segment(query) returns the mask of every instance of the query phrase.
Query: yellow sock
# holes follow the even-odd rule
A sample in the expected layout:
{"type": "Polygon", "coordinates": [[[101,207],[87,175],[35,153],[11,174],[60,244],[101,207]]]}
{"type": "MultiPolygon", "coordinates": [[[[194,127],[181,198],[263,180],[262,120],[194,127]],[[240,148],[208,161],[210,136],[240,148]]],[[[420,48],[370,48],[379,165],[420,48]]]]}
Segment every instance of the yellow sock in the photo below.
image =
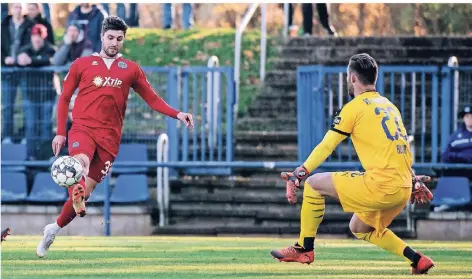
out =
{"type": "Polygon", "coordinates": [[[301,230],[299,239],[298,244],[302,246],[307,250],[311,251],[314,247],[314,239],[317,233],[317,230],[323,218],[325,209],[325,198],[316,191],[305,181],[304,187],[302,208],[301,211],[301,230]]]}
{"type": "Polygon", "coordinates": [[[405,257],[403,252],[407,246],[407,244],[390,230],[385,228],[384,232],[378,235],[375,230],[371,232],[367,233],[352,233],[359,239],[361,239],[371,243],[389,252],[405,258],[410,265],[412,263],[409,259],[405,257]]]}

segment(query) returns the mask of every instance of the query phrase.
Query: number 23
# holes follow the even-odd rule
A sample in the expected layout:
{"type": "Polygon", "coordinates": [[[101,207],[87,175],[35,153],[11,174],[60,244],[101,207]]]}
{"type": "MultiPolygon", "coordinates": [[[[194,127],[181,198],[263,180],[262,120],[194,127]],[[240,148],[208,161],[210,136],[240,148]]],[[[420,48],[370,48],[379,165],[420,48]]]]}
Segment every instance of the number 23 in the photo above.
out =
{"type": "Polygon", "coordinates": [[[375,110],[376,115],[380,115],[381,112],[385,113],[385,115],[382,120],[382,127],[385,133],[387,138],[392,141],[398,140],[400,136],[402,139],[406,139],[406,135],[401,134],[401,129],[398,116],[396,113],[394,108],[390,106],[386,108],[376,107],[375,110]],[[396,129],[396,130],[394,135],[391,134],[389,129],[387,125],[387,121],[391,120],[391,116],[393,116],[396,129]]]}

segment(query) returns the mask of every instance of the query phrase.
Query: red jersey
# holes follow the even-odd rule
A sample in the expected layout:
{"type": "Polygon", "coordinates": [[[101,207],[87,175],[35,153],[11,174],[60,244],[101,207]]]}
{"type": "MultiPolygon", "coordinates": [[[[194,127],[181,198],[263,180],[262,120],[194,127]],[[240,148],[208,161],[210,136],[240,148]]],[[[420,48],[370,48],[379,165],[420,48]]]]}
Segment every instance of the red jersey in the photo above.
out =
{"type": "Polygon", "coordinates": [[[97,143],[111,153],[116,156],[121,139],[123,122],[129,94],[131,87],[139,94],[152,109],[171,117],[176,118],[179,112],[171,107],[160,97],[156,93],[148,82],[144,72],[135,62],[122,58],[121,55],[111,61],[95,53],[90,56],[79,58],[73,62],[68,73],[64,79],[63,91],[58,102],[57,115],[57,135],[66,136],[66,125],[70,101],[75,89],[79,89],[72,112],[73,126],[83,128],[90,132],[97,143]]]}

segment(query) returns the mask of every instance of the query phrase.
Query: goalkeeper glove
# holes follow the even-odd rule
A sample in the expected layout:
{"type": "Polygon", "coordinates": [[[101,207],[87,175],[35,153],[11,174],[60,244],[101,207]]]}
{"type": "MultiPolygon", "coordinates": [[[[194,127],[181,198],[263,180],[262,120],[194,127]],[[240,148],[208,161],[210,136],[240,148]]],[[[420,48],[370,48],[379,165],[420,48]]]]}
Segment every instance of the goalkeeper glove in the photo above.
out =
{"type": "Polygon", "coordinates": [[[300,185],[300,182],[307,178],[310,173],[303,165],[298,167],[292,172],[282,172],[280,177],[286,181],[286,196],[290,204],[294,204],[297,202],[297,198],[296,193],[300,185]]]}
{"type": "Polygon", "coordinates": [[[433,195],[430,190],[426,187],[425,182],[428,182],[432,179],[428,176],[421,175],[417,176],[413,176],[413,186],[412,193],[410,199],[410,203],[413,204],[416,202],[418,204],[424,204],[429,203],[433,199],[433,195]]]}

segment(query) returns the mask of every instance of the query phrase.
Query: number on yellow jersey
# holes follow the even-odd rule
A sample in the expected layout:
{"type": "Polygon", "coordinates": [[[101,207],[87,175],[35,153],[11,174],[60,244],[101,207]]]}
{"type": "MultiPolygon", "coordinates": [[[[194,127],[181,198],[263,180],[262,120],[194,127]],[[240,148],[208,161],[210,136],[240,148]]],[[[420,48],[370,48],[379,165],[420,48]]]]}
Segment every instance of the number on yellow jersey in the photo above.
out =
{"type": "Polygon", "coordinates": [[[378,115],[382,113],[384,113],[384,117],[382,120],[382,127],[385,133],[386,137],[390,140],[394,141],[399,139],[399,137],[404,138],[402,139],[407,140],[407,136],[402,134],[401,127],[399,123],[400,118],[396,111],[393,107],[389,106],[385,108],[380,107],[376,107],[375,110],[376,115],[378,115]],[[394,124],[395,122],[395,133],[392,135],[388,126],[388,124],[393,122],[394,124]],[[393,117],[393,121],[391,121],[392,119],[393,117]]]}

